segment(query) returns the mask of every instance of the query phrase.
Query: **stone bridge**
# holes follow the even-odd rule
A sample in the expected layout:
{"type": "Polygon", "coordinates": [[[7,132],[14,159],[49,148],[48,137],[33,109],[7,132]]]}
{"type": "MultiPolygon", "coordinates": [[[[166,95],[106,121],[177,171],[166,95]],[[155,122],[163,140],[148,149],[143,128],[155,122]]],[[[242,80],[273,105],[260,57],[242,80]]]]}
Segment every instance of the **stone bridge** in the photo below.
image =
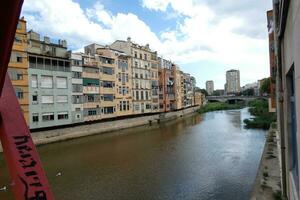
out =
{"type": "Polygon", "coordinates": [[[259,99],[269,100],[268,99],[268,97],[264,96],[207,96],[206,99],[209,102],[225,102],[233,104],[234,103],[240,102],[242,101],[247,103],[252,100],[259,99]]]}

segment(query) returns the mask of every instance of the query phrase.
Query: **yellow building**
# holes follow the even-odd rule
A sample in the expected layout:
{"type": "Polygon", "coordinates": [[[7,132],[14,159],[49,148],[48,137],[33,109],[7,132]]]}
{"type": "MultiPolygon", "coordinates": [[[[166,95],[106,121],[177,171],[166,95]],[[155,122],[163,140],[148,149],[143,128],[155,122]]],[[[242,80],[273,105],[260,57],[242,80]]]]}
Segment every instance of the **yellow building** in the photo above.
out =
{"type": "Polygon", "coordinates": [[[177,68],[176,71],[175,86],[176,90],[175,92],[176,98],[175,96],[176,100],[176,109],[179,110],[183,108],[182,103],[183,105],[183,94],[184,96],[183,91],[184,93],[183,84],[183,72],[181,71],[180,70],[178,66],[175,67],[177,68]]]}
{"type": "Polygon", "coordinates": [[[8,72],[16,93],[16,95],[18,99],[27,124],[29,123],[29,110],[28,87],[28,70],[27,47],[27,37],[26,26],[26,22],[23,18],[19,20],[19,22],[17,28],[13,45],[11,55],[10,62],[8,68],[8,72]]]}
{"type": "Polygon", "coordinates": [[[84,98],[83,107],[84,121],[90,121],[99,120],[101,119],[100,98],[100,85],[99,76],[100,76],[99,72],[98,61],[97,63],[94,56],[87,55],[83,55],[82,57],[83,61],[82,67],[83,89],[83,94],[84,98]]]}
{"type": "Polygon", "coordinates": [[[101,119],[111,118],[116,117],[116,92],[117,94],[116,85],[116,72],[118,56],[113,50],[103,47],[105,48],[98,48],[97,47],[95,57],[98,62],[99,62],[99,66],[100,74],[99,72],[100,88],[100,99],[101,115],[101,119]]]}
{"type": "Polygon", "coordinates": [[[116,65],[116,105],[116,115],[119,116],[133,115],[132,96],[132,69],[131,60],[130,56],[129,56],[122,52],[116,51],[116,53],[118,56],[116,65]]]}

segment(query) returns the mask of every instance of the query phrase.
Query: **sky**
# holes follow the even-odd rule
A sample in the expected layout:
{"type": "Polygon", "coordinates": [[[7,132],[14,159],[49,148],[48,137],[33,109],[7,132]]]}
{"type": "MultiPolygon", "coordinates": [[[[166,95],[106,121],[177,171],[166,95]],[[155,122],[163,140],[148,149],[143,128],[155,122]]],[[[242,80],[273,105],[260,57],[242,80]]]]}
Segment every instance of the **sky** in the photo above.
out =
{"type": "Polygon", "coordinates": [[[213,80],[215,84],[215,89],[224,89],[226,71],[232,69],[240,69],[241,81],[241,86],[269,76],[268,37],[266,11],[272,9],[271,0],[160,0],[50,0],[25,0],[21,14],[27,21],[27,29],[39,32],[42,36],[47,35],[55,41],[59,39],[67,40],[69,49],[76,51],[82,50],[84,46],[93,43],[108,45],[118,39],[125,40],[130,36],[133,41],[142,45],[149,44],[151,49],[157,51],[159,55],[178,64],[183,71],[196,77],[198,87],[205,88],[206,80],[213,80]]]}

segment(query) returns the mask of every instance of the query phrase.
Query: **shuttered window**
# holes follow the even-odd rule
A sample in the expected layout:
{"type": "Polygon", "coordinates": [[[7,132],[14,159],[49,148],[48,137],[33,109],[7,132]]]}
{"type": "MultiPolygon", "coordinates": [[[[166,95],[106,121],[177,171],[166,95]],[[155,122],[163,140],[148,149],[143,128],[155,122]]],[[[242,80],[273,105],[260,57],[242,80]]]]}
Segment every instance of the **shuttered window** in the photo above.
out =
{"type": "Polygon", "coordinates": [[[53,104],[54,102],[54,97],[49,95],[50,96],[42,96],[42,98],[41,99],[43,104],[53,104]]]}
{"type": "Polygon", "coordinates": [[[33,88],[37,88],[38,83],[37,80],[37,75],[31,75],[31,87],[33,88]]]}
{"type": "Polygon", "coordinates": [[[68,119],[68,112],[59,112],[57,116],[58,118],[58,120],[68,119]]]}
{"type": "Polygon", "coordinates": [[[54,119],[54,113],[43,113],[42,116],[42,120],[45,121],[53,121],[54,119]]]}
{"type": "Polygon", "coordinates": [[[44,88],[53,88],[53,77],[51,76],[41,76],[41,87],[44,88]]]}
{"type": "Polygon", "coordinates": [[[63,89],[67,88],[67,78],[65,77],[58,77],[56,78],[57,84],[57,88],[62,88],[63,89]]]}
{"type": "Polygon", "coordinates": [[[57,97],[57,103],[67,103],[68,101],[68,96],[66,95],[60,95],[58,96],[57,97]]]}

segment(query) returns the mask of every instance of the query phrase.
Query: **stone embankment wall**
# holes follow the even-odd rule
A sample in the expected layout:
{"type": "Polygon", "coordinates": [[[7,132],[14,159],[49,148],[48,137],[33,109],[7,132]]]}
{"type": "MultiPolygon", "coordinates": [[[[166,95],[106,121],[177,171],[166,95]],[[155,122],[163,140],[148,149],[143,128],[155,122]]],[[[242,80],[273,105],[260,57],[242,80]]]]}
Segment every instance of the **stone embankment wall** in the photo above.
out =
{"type": "MultiPolygon", "coordinates": [[[[39,145],[61,141],[82,137],[91,135],[107,133],[123,129],[141,126],[146,125],[150,123],[156,123],[174,119],[196,112],[200,108],[199,106],[193,107],[178,111],[175,111],[166,113],[156,114],[148,116],[143,116],[131,118],[109,121],[90,124],[85,124],[72,127],[54,129],[50,130],[35,132],[32,133],[32,137],[35,144],[39,145]]],[[[0,148],[0,151],[2,151],[2,148],[0,148]]]]}

